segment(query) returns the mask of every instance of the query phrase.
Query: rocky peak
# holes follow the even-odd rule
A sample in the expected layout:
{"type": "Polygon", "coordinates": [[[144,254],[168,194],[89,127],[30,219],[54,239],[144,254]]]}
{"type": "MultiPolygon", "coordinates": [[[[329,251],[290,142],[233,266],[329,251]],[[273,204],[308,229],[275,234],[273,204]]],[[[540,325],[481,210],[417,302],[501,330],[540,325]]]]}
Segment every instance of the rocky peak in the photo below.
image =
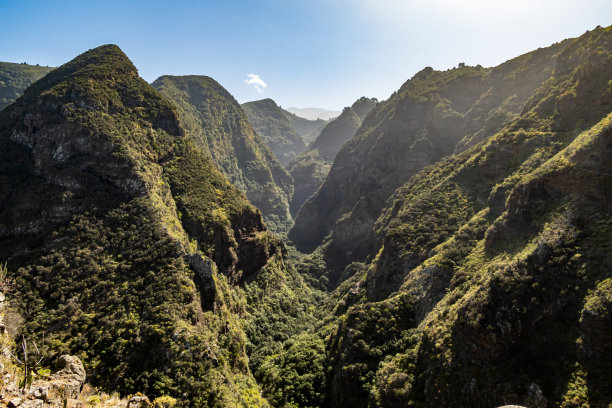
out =
{"type": "Polygon", "coordinates": [[[378,102],[377,98],[372,98],[362,97],[355,101],[351,107],[351,108],[359,117],[362,122],[369,112],[375,107],[378,102]]]}

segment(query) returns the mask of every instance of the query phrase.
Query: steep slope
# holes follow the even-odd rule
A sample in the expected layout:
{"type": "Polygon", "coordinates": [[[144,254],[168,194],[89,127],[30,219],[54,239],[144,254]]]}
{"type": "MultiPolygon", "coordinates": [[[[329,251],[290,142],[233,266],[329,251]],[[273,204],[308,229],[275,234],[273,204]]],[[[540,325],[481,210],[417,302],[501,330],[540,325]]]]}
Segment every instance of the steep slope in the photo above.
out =
{"type": "MultiPolygon", "coordinates": [[[[524,104],[517,117],[493,135],[470,148],[423,169],[393,193],[374,225],[375,255],[365,263],[352,263],[338,278],[341,282],[328,301],[329,318],[299,340],[304,344],[326,344],[322,367],[332,367],[326,372],[316,366],[299,374],[325,377],[326,397],[318,406],[359,407],[451,406],[482,407],[509,405],[548,407],[608,406],[612,401],[611,329],[611,274],[608,266],[612,259],[612,27],[599,27],[578,38],[563,42],[555,59],[554,71],[524,104]]],[[[279,372],[291,365],[280,357],[279,372]]]]}
{"type": "Polygon", "coordinates": [[[152,83],[153,87],[176,105],[187,132],[196,142],[197,146],[209,153],[219,168],[230,182],[246,193],[249,200],[262,211],[268,225],[273,231],[285,231],[292,219],[289,213],[289,200],[293,194],[292,179],[276,159],[264,142],[255,134],[244,112],[238,103],[224,88],[211,78],[204,76],[162,76],[152,83]]]}
{"type": "Polygon", "coordinates": [[[375,106],[378,101],[374,98],[370,99],[363,96],[350,107],[345,108],[339,116],[328,124],[314,142],[309,146],[308,150],[300,155],[289,163],[287,168],[294,180],[294,194],[291,201],[290,211],[295,215],[301,206],[318,188],[322,183],[337,153],[343,145],[355,135],[367,115],[375,106]]]}
{"type": "Polygon", "coordinates": [[[248,102],[242,105],[253,128],[256,132],[268,146],[280,163],[284,166],[297,155],[303,152],[306,148],[304,141],[301,137],[295,130],[285,114],[272,99],[267,98],[259,101],[248,102]]]}
{"type": "Polygon", "coordinates": [[[0,113],[0,259],[8,260],[8,268],[15,280],[13,302],[24,318],[22,333],[30,339],[44,339],[44,354],[52,361],[66,352],[82,357],[91,383],[127,394],[143,391],[151,396],[168,394],[180,399],[182,406],[267,406],[249,370],[243,320],[251,321],[245,306],[258,308],[253,302],[245,302],[233,284],[258,281],[261,273],[267,282],[272,274],[299,287],[300,282],[285,271],[282,244],[266,231],[260,213],[217,169],[211,160],[183,130],[173,106],[137,75],[137,70],[117,46],[107,45],[88,51],[34,83],[14,104],[0,113]]]}
{"type": "Polygon", "coordinates": [[[19,97],[28,86],[48,73],[54,68],[4,62],[0,62],[0,110],[12,103],[19,97]]]}
{"type": "Polygon", "coordinates": [[[290,122],[292,126],[296,131],[302,138],[307,146],[313,142],[318,136],[322,130],[329,122],[328,120],[319,119],[313,120],[306,119],[296,115],[281,108],[283,112],[287,118],[290,122]]]}
{"type": "Polygon", "coordinates": [[[386,101],[379,103],[366,119],[355,137],[340,150],[323,185],[302,207],[296,216],[295,225],[289,235],[299,249],[308,252],[322,244],[327,236],[331,237],[325,248],[327,259],[333,260],[333,268],[337,274],[352,261],[362,260],[375,251],[372,234],[374,223],[380,214],[386,201],[395,190],[420,170],[444,157],[492,135],[518,115],[522,105],[552,73],[556,57],[564,44],[555,45],[526,54],[492,69],[463,66],[442,72],[427,68],[418,73],[386,101]]]}

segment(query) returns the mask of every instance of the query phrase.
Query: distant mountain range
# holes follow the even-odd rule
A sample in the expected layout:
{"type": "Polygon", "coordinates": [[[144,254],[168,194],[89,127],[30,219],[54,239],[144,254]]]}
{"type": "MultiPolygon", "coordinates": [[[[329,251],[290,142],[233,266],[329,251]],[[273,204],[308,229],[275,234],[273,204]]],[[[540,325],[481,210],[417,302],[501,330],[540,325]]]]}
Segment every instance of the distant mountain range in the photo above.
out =
{"type": "Polygon", "coordinates": [[[301,117],[311,120],[318,120],[316,119],[328,120],[332,119],[338,116],[342,111],[337,111],[320,108],[303,108],[291,107],[286,109],[289,112],[301,117]]]}

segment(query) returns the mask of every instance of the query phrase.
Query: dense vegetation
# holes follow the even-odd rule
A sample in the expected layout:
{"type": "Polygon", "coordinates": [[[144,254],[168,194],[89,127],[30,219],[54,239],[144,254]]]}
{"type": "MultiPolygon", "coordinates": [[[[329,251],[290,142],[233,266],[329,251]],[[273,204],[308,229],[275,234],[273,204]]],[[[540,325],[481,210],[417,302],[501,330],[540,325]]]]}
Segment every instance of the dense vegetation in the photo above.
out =
{"type": "Polygon", "coordinates": [[[542,83],[550,77],[555,66],[556,56],[563,48],[563,44],[556,44],[551,47],[534,51],[492,68],[462,66],[442,72],[428,67],[419,72],[387,100],[380,103],[369,114],[355,136],[340,149],[325,181],[317,192],[304,203],[289,236],[300,250],[309,252],[324,243],[326,237],[331,236],[325,247],[326,257],[333,266],[333,273],[337,276],[345,266],[354,261],[361,261],[376,251],[373,233],[375,223],[387,201],[394,191],[422,169],[453,153],[457,152],[494,134],[519,115],[525,102],[530,98],[542,83]]]}
{"type": "Polygon", "coordinates": [[[344,109],[340,116],[334,119],[323,129],[318,137],[310,145],[307,150],[294,159],[288,164],[287,168],[294,180],[294,193],[290,206],[291,212],[294,216],[306,199],[312,195],[322,183],[337,153],[344,144],[353,137],[370,110],[374,108],[377,102],[376,98],[370,99],[363,96],[351,106],[344,109]]]}
{"type": "MultiPolygon", "coordinates": [[[[458,153],[423,169],[398,188],[386,203],[368,202],[369,209],[383,207],[372,223],[370,247],[365,250],[365,263],[336,264],[340,273],[329,269],[334,244],[344,226],[365,235],[363,220],[353,218],[361,202],[337,224],[330,240],[311,255],[307,273],[319,281],[336,287],[326,304],[329,315],[309,336],[326,333],[326,406],[467,406],[482,407],[517,404],[533,407],[558,406],[608,406],[612,401],[610,391],[610,341],[609,298],[609,272],[611,232],[612,141],[612,27],[596,29],[579,37],[506,63],[513,70],[522,68],[508,80],[542,70],[526,62],[547,55],[541,62],[554,67],[508,123],[469,148],[464,141],[475,141],[485,110],[473,118],[477,123],[458,122],[473,136],[453,138],[458,153]]],[[[424,71],[402,89],[439,95],[450,82],[457,86],[471,78],[470,90],[501,68],[487,69],[462,67],[452,72],[424,71]]],[[[348,160],[369,142],[363,126],[384,112],[393,98],[372,112],[355,138],[342,149],[348,160]]],[[[334,183],[349,183],[354,174],[364,178],[364,173],[345,168],[334,183]]],[[[415,144],[410,132],[401,134],[415,144]]],[[[486,96],[503,92],[491,88],[486,96]]],[[[334,167],[342,162],[338,155],[334,167]]]]}
{"type": "MultiPolygon", "coordinates": [[[[487,407],[516,404],[532,407],[606,407],[612,404],[612,276],[612,54],[612,27],[597,28],[580,37],[531,52],[493,68],[461,66],[442,72],[425,67],[388,100],[378,103],[363,97],[327,127],[301,158],[333,164],[322,185],[302,206],[291,234],[302,254],[266,230],[260,211],[248,201],[248,171],[237,165],[247,150],[270,180],[277,164],[268,149],[238,148],[229,142],[235,139],[261,146],[237,103],[217,83],[206,77],[161,77],[154,85],[173,102],[166,100],[138,76],[136,69],[115,45],[92,49],[34,83],[14,104],[0,112],[0,244],[0,259],[8,260],[15,309],[23,316],[22,333],[31,338],[46,336],[44,351],[50,361],[61,353],[75,353],[84,360],[90,381],[108,390],[175,396],[181,406],[250,407],[487,407]]],[[[313,165],[310,174],[327,173],[313,165]]]]}
{"type": "Polygon", "coordinates": [[[42,77],[54,68],[29,65],[24,63],[21,64],[5,62],[0,62],[0,110],[7,106],[16,100],[30,84],[42,77]]]}
{"type": "Polygon", "coordinates": [[[289,212],[289,201],[293,193],[292,179],[271,152],[267,145],[256,135],[248,121],[247,116],[238,103],[224,88],[211,78],[204,76],[162,76],[152,83],[153,87],[175,104],[188,135],[194,139],[198,147],[209,154],[218,167],[231,183],[246,193],[249,200],[262,211],[268,225],[273,231],[282,232],[289,227],[291,220],[289,212]]]}
{"type": "MultiPolygon", "coordinates": [[[[50,362],[63,353],[76,354],[84,360],[90,381],[106,389],[130,393],[142,391],[154,396],[165,394],[177,397],[184,406],[267,406],[249,368],[245,327],[264,318],[251,315],[250,310],[262,310],[278,296],[265,282],[279,290],[288,285],[303,296],[297,301],[282,291],[284,300],[292,302],[295,311],[274,309],[278,316],[299,314],[301,299],[310,300],[311,293],[297,274],[285,265],[283,245],[265,229],[259,211],[220,173],[207,154],[198,148],[196,138],[185,134],[173,106],[140,78],[131,62],[116,46],[108,45],[88,51],[32,85],[16,103],[0,113],[0,190],[4,198],[0,213],[0,257],[6,259],[16,285],[11,296],[24,321],[21,332],[29,338],[45,338],[45,355],[50,362]]],[[[258,336],[260,344],[272,336],[263,325],[258,336]]]]}
{"type": "Polygon", "coordinates": [[[269,147],[280,163],[284,166],[298,154],[304,151],[306,147],[303,138],[295,131],[285,112],[270,98],[246,103],[241,105],[245,111],[250,122],[256,132],[269,147]]]}

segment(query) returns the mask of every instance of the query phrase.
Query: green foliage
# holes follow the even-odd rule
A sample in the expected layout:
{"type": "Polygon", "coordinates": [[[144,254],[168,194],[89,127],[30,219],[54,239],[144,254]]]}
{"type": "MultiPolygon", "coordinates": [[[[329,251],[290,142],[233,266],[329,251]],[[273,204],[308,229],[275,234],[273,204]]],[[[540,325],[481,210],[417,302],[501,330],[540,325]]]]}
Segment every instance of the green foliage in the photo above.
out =
{"type": "Polygon", "coordinates": [[[28,86],[45,75],[54,68],[4,62],[0,62],[0,110],[12,103],[23,93],[28,86]]]}
{"type": "Polygon", "coordinates": [[[292,214],[296,214],[303,203],[319,188],[326,176],[336,155],[342,146],[355,135],[365,117],[375,106],[377,102],[376,98],[371,99],[363,97],[354,103],[351,108],[345,108],[340,116],[331,121],[323,128],[318,136],[310,145],[306,151],[296,157],[287,164],[287,169],[294,180],[294,194],[292,198],[290,208],[292,214]]]}
{"type": "Polygon", "coordinates": [[[152,402],[153,408],[171,408],[175,406],[177,402],[177,400],[176,399],[169,396],[162,396],[155,398],[152,402]]]}
{"type": "Polygon", "coordinates": [[[493,69],[465,67],[443,72],[425,69],[404,85],[398,93],[372,110],[356,136],[341,149],[325,182],[301,210],[296,220],[305,241],[326,237],[310,259],[314,270],[327,270],[339,257],[345,266],[356,259],[365,261],[365,265],[340,273],[339,287],[330,295],[327,326],[337,327],[326,346],[328,357],[328,402],[361,406],[495,406],[512,403],[529,406],[531,382],[538,384],[550,405],[609,405],[609,347],[600,347],[610,326],[607,266],[610,262],[610,149],[609,144],[612,97],[608,87],[612,49],[610,31],[599,28],[581,37],[532,52],[493,69]],[[384,316],[409,316],[399,334],[384,324],[384,316]],[[370,250],[356,258],[357,241],[373,242],[370,250]],[[409,300],[409,311],[402,312],[391,300],[401,297],[409,300]],[[453,146],[454,154],[441,160],[432,156],[453,146]],[[315,230],[328,215],[334,228],[315,230]]]}
{"type": "Polygon", "coordinates": [[[282,110],[283,113],[289,121],[296,132],[301,136],[305,143],[307,145],[311,144],[318,136],[322,130],[327,124],[330,121],[321,119],[313,120],[303,118],[283,109],[282,110]]]}
{"type": "Polygon", "coordinates": [[[264,99],[264,100],[249,102],[241,105],[246,113],[249,121],[257,134],[268,146],[280,163],[284,166],[297,155],[307,148],[302,138],[294,129],[291,123],[280,107],[271,99],[264,99]]]}
{"type": "Polygon", "coordinates": [[[281,259],[275,258],[261,271],[255,279],[245,285],[244,292],[247,304],[248,316],[244,323],[244,329],[249,341],[247,348],[249,363],[255,377],[262,385],[264,397],[275,406],[297,404],[297,406],[319,406],[324,396],[324,365],[325,353],[323,341],[318,335],[304,334],[300,333],[312,333],[317,321],[316,313],[322,301],[323,294],[308,287],[302,278],[293,268],[283,264],[281,259]]]}
{"type": "Polygon", "coordinates": [[[108,45],[87,52],[33,84],[11,108],[0,113],[0,174],[3,197],[8,197],[0,211],[0,252],[9,259],[9,268],[15,280],[15,305],[26,320],[21,330],[26,336],[45,333],[45,353],[51,360],[62,354],[75,354],[83,360],[91,383],[127,395],[138,389],[153,397],[163,395],[181,397],[181,406],[266,406],[250,373],[245,349],[247,340],[236,316],[244,311],[229,280],[239,280],[244,270],[254,274],[277,251],[278,243],[266,233],[259,212],[216,169],[210,160],[184,133],[173,107],[137,75],[137,70],[116,46],[108,45]],[[183,256],[200,250],[213,259],[208,283],[214,290],[213,307],[204,308],[195,282],[201,280],[183,256]],[[36,138],[41,148],[33,151],[24,145],[24,139],[11,139],[14,132],[36,138]],[[35,108],[37,117],[31,128],[23,123],[35,108]]]}
{"type": "Polygon", "coordinates": [[[326,393],[326,357],[324,341],[317,334],[302,333],[284,342],[282,349],[276,354],[268,356],[259,366],[255,374],[264,385],[264,391],[267,398],[273,406],[294,406],[307,408],[323,406],[326,393]]]}
{"type": "MultiPolygon", "coordinates": [[[[268,221],[285,226],[289,179],[274,175],[278,164],[252,131],[237,103],[216,82],[203,77],[160,78],[155,85],[177,104],[187,132],[186,137],[174,107],[137,76],[135,68],[116,46],[102,46],[49,73],[0,116],[0,249],[15,280],[16,305],[25,318],[23,335],[46,333],[45,354],[52,358],[65,353],[81,356],[93,383],[128,394],[137,389],[151,395],[158,406],[382,406],[498,406],[509,402],[531,406],[532,389],[540,388],[551,406],[606,406],[612,402],[610,376],[612,315],[610,177],[612,30],[599,28],[581,37],[529,53],[492,69],[464,66],[441,72],[426,67],[393,96],[366,113],[373,101],[361,100],[328,127],[330,132],[344,121],[359,132],[341,148],[325,182],[298,214],[298,240],[324,245],[305,257],[290,248],[296,266],[290,265],[282,242],[266,231],[258,210],[216,170],[220,169],[249,194],[271,191],[265,198],[268,221]],[[213,260],[208,270],[196,272],[186,261],[193,252],[213,260]],[[200,283],[204,278],[215,299],[204,308],[200,283]],[[328,296],[319,291],[338,285],[328,296]],[[27,147],[35,136],[38,149],[27,147]]],[[[294,165],[318,177],[327,171],[321,147],[314,147],[294,165]]]]}
{"type": "Polygon", "coordinates": [[[224,88],[211,78],[203,76],[162,76],[152,83],[153,87],[175,104],[180,114],[182,123],[198,148],[209,153],[218,168],[232,184],[242,190],[253,204],[260,209],[266,220],[268,225],[273,231],[282,232],[287,229],[290,221],[289,208],[289,200],[293,192],[293,181],[274,156],[268,147],[254,132],[245,113],[238,103],[224,88]]]}

